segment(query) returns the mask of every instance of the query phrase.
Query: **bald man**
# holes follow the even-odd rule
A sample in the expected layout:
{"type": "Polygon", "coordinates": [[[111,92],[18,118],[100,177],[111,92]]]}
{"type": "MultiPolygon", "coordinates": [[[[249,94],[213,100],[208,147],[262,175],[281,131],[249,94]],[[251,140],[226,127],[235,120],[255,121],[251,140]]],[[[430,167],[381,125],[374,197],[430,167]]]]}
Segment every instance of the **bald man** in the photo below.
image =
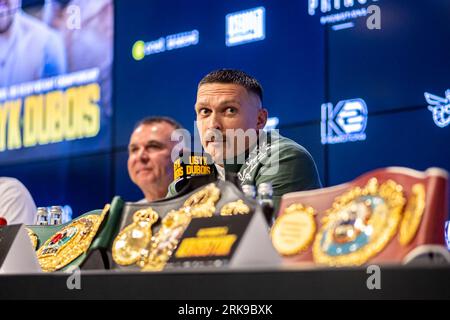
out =
{"type": "Polygon", "coordinates": [[[128,170],[131,180],[141,189],[145,198],[139,202],[151,202],[165,197],[169,186],[173,179],[173,163],[171,158],[172,150],[178,143],[178,141],[172,141],[171,136],[174,130],[181,129],[181,125],[171,118],[165,117],[151,117],[142,120],[137,124],[130,138],[128,149],[129,153],[128,160],[128,170]]]}

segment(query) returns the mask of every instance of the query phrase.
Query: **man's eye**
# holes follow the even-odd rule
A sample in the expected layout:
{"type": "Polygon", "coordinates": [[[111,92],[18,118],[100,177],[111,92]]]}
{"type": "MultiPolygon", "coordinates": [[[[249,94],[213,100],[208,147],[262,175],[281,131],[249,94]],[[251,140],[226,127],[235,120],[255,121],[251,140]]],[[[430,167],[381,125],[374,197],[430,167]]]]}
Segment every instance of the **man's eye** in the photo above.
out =
{"type": "Polygon", "coordinates": [[[233,114],[237,113],[237,109],[233,107],[227,107],[225,111],[227,114],[233,114]]]}
{"type": "Polygon", "coordinates": [[[198,113],[203,116],[208,115],[210,112],[210,110],[205,108],[201,108],[203,109],[200,109],[198,113]]]}
{"type": "Polygon", "coordinates": [[[129,148],[129,152],[130,154],[134,154],[138,149],[139,148],[129,148]]]}
{"type": "Polygon", "coordinates": [[[146,146],[147,151],[148,150],[157,149],[162,149],[162,145],[156,144],[150,144],[146,146]]]}

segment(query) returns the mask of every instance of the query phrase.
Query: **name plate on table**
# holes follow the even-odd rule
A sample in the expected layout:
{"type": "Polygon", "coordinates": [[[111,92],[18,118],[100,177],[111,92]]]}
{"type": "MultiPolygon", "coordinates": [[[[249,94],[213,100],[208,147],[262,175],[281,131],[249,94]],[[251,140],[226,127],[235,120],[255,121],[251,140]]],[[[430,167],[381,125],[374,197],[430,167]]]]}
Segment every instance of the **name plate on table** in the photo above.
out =
{"type": "Polygon", "coordinates": [[[0,227],[0,274],[25,273],[32,273],[41,271],[30,237],[25,229],[24,225],[9,225],[0,227]]]}
{"type": "Polygon", "coordinates": [[[175,251],[169,260],[166,268],[213,267],[241,267],[276,266],[280,264],[281,260],[272,245],[270,240],[267,223],[265,221],[263,216],[259,211],[252,215],[220,216],[216,216],[208,218],[199,218],[193,219],[183,234],[175,251]]]}

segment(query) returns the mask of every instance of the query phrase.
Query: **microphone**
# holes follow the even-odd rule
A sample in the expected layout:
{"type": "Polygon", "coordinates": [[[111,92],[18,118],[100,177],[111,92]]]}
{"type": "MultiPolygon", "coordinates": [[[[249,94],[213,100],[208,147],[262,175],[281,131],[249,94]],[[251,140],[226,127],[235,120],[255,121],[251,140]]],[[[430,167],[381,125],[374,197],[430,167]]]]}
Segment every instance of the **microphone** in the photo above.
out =
{"type": "Polygon", "coordinates": [[[183,194],[185,194],[200,187],[217,180],[217,172],[211,156],[209,154],[196,152],[185,151],[181,150],[179,157],[174,163],[174,173],[175,189],[177,193],[177,197],[183,194]]]}

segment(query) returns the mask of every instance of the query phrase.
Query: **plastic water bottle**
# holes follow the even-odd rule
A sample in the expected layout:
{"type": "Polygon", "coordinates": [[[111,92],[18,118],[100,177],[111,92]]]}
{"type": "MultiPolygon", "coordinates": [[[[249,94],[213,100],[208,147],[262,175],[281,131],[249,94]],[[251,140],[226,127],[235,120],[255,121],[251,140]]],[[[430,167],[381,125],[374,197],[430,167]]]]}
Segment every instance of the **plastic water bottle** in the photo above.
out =
{"type": "Polygon", "coordinates": [[[241,187],[244,194],[247,198],[254,199],[256,198],[256,189],[254,185],[253,185],[245,184],[247,185],[242,185],[241,187]]]}
{"type": "Polygon", "coordinates": [[[273,206],[273,191],[271,183],[261,183],[258,187],[258,194],[257,198],[267,222],[269,226],[272,224],[274,207],[273,206]]]}
{"type": "Polygon", "coordinates": [[[63,211],[61,206],[52,206],[50,209],[50,225],[58,225],[62,223],[63,217],[63,211]]]}
{"type": "Polygon", "coordinates": [[[49,225],[49,215],[48,211],[46,207],[39,207],[37,208],[36,221],[36,225],[40,225],[44,226],[49,225]]]}

